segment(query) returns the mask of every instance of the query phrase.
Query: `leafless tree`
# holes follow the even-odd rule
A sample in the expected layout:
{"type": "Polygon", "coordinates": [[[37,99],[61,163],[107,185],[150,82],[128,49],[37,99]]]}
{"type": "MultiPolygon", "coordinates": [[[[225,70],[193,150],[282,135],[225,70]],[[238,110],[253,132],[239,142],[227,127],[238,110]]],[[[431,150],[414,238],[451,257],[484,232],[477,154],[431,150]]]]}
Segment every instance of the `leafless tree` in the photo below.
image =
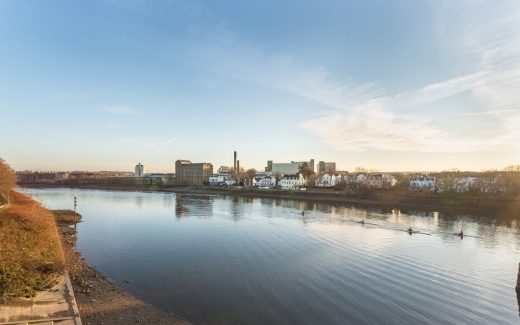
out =
{"type": "Polygon", "coordinates": [[[520,165],[511,165],[506,167],[505,166],[504,171],[511,172],[520,172],[520,165]]]}
{"type": "Polygon", "coordinates": [[[247,178],[252,179],[254,178],[256,174],[256,170],[253,168],[246,170],[246,172],[247,178]]]}
{"type": "Polygon", "coordinates": [[[300,165],[298,172],[302,174],[305,178],[309,178],[314,172],[309,166],[307,162],[305,162],[300,165]]]}

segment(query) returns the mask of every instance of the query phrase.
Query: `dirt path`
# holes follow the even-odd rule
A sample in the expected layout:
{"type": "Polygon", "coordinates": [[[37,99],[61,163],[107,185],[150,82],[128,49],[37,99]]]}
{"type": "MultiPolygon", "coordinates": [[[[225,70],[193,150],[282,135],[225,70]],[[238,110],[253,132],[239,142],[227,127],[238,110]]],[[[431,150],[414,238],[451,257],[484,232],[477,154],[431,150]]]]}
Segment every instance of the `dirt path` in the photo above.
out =
{"type": "Polygon", "coordinates": [[[105,276],[82,260],[79,253],[75,249],[76,234],[74,230],[66,225],[58,225],[60,235],[65,256],[66,266],[68,270],[81,317],[83,324],[190,324],[190,323],[175,316],[161,311],[126,292],[115,284],[108,280],[105,276]]]}

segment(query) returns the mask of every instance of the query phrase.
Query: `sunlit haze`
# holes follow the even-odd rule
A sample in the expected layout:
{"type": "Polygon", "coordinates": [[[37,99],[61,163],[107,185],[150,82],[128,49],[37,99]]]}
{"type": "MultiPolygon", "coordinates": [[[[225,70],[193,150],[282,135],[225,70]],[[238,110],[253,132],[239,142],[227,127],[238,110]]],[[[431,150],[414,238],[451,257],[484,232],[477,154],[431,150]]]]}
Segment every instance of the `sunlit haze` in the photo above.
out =
{"type": "Polygon", "coordinates": [[[353,170],[356,166],[391,171],[460,169],[471,170],[502,168],[520,161],[520,1],[498,1],[183,1],[28,1],[0,0],[0,156],[18,170],[133,170],[137,161],[145,164],[150,172],[173,172],[175,159],[233,166],[233,151],[237,150],[241,166],[263,170],[267,160],[283,162],[311,159],[336,162],[338,170],[353,170]]]}

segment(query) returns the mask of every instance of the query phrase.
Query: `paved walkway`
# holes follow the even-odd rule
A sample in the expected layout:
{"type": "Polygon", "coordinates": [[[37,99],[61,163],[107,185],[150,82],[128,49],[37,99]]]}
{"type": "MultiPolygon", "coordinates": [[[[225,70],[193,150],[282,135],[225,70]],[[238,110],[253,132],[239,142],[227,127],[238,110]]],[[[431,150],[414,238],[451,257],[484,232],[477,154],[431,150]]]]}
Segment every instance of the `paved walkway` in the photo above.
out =
{"type": "Polygon", "coordinates": [[[0,304],[0,325],[12,324],[43,325],[81,325],[79,313],[68,274],[66,273],[58,278],[58,282],[54,287],[47,291],[39,293],[34,297],[27,299],[25,298],[14,301],[6,305],[0,304]]]}

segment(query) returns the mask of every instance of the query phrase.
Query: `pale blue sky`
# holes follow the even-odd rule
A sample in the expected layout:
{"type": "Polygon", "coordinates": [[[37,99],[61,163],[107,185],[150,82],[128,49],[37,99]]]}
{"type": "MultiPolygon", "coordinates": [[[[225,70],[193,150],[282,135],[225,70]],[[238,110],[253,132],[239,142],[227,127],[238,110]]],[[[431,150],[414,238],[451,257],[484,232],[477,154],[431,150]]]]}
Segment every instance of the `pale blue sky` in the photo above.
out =
{"type": "Polygon", "coordinates": [[[128,0],[94,1],[30,1],[0,0],[0,155],[18,169],[61,170],[131,170],[139,160],[151,171],[171,172],[176,158],[211,162],[216,166],[232,164],[232,152],[237,149],[242,166],[263,169],[266,160],[285,161],[310,159],[336,161],[339,168],[350,170],[358,166],[387,170],[440,170],[454,167],[480,170],[520,163],[520,1],[333,1],[194,1],[182,0],[160,1],[128,0]]]}

